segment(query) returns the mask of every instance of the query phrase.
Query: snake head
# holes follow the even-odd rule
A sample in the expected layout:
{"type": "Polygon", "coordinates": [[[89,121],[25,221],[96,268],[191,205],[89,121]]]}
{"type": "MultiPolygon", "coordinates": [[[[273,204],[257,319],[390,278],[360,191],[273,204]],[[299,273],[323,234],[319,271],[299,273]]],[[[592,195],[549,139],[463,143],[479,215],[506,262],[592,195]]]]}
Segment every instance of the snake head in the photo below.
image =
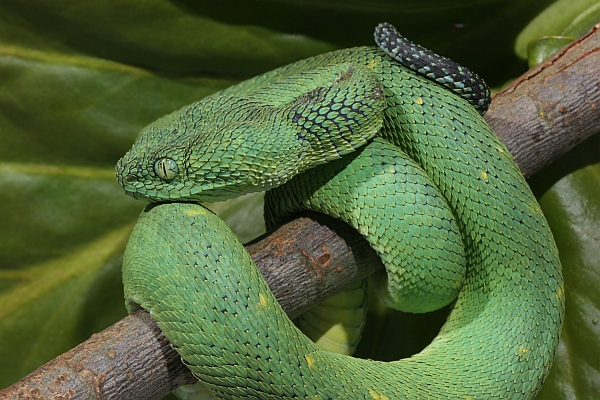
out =
{"type": "Polygon", "coordinates": [[[183,187],[185,159],[185,148],[176,145],[178,137],[181,137],[179,117],[174,113],[155,121],[143,130],[131,149],[119,160],[115,168],[117,181],[125,190],[127,194],[137,199],[143,199],[151,201],[165,201],[169,199],[169,193],[176,193],[177,188],[183,187]]]}
{"type": "Polygon", "coordinates": [[[243,95],[215,95],[181,109],[156,121],[144,129],[129,152],[116,165],[117,180],[127,193],[135,198],[156,202],[171,201],[220,201],[247,193],[267,190],[285,183],[294,176],[314,166],[339,158],[363,145],[376,134],[383,124],[383,110],[386,106],[381,84],[371,71],[349,65],[336,65],[324,71],[316,70],[279,80],[274,84],[243,95]]]}
{"type": "Polygon", "coordinates": [[[284,130],[285,117],[274,109],[246,98],[227,96],[220,96],[195,103],[158,120],[144,129],[130,150],[116,165],[116,178],[127,194],[135,198],[154,202],[175,201],[219,201],[238,196],[243,193],[265,190],[287,181],[310,163],[310,157],[303,157],[310,146],[288,135],[278,135],[278,131],[284,130]]]}

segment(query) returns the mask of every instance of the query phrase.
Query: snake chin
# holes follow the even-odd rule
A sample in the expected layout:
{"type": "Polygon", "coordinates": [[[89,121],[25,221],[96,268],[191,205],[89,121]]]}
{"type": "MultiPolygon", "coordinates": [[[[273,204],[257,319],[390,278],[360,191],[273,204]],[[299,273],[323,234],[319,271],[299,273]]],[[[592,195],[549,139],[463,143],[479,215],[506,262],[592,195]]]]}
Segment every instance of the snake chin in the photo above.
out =
{"type": "Polygon", "coordinates": [[[138,192],[129,191],[125,190],[126,195],[127,195],[137,200],[150,200],[146,198],[140,193],[138,192]]]}

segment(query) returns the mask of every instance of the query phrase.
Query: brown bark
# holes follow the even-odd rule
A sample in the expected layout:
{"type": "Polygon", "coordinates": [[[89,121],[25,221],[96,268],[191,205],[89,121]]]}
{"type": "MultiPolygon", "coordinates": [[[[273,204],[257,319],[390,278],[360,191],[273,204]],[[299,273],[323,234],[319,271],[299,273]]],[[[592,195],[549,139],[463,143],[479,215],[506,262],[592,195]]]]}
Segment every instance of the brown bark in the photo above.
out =
{"type": "Polygon", "coordinates": [[[142,311],[129,316],[101,332],[94,335],[83,343],[51,361],[10,387],[0,392],[0,398],[13,400],[56,399],[118,399],[122,400],[145,399],[159,399],[179,386],[195,380],[148,313],[142,311]]]}
{"type": "Polygon", "coordinates": [[[246,247],[281,306],[292,319],[347,286],[370,275],[377,270],[383,270],[383,265],[375,252],[359,233],[345,223],[328,216],[308,211],[300,217],[281,227],[277,231],[263,235],[246,247]]]}
{"type": "MultiPolygon", "coordinates": [[[[600,131],[600,51],[600,25],[596,25],[590,33],[559,52],[541,65],[529,71],[495,96],[485,119],[505,142],[526,176],[531,175],[586,138],[600,131]]],[[[0,399],[158,399],[182,384],[195,381],[147,314],[141,312],[128,317],[45,365],[12,386],[0,392],[0,399]]],[[[284,309],[292,317],[332,294],[336,290],[381,268],[381,263],[365,241],[345,224],[327,217],[312,215],[291,222],[247,247],[284,309]]]]}
{"type": "Polygon", "coordinates": [[[514,156],[524,176],[528,177],[550,163],[588,137],[600,131],[600,24],[596,24],[591,31],[581,38],[557,52],[547,60],[528,71],[499,93],[494,96],[492,105],[485,118],[490,127],[498,134],[514,156]]]}
{"type": "MultiPolygon", "coordinates": [[[[70,351],[59,356],[10,387],[0,391],[0,399],[20,400],[27,399],[120,399],[159,399],[179,386],[197,382],[146,311],[140,311],[121,320],[70,351]]],[[[297,218],[270,234],[257,239],[246,247],[259,267],[284,310],[292,318],[349,284],[365,277],[383,267],[377,255],[360,235],[346,224],[327,216],[307,212],[304,217],[297,218]]]]}

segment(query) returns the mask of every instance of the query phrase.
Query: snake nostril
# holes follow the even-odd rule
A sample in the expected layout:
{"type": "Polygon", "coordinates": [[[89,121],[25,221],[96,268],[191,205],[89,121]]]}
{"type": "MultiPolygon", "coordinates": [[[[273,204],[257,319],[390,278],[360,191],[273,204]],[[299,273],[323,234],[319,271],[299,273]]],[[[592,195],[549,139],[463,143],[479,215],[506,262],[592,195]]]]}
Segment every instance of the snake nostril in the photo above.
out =
{"type": "Polygon", "coordinates": [[[130,183],[137,181],[137,176],[132,174],[128,175],[124,178],[124,180],[125,182],[130,183]]]}

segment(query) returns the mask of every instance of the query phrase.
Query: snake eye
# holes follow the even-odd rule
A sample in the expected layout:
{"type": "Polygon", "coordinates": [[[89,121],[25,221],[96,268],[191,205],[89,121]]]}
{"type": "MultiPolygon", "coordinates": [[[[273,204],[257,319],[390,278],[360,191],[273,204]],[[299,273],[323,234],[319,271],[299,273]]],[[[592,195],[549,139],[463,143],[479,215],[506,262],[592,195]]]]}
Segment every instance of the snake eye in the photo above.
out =
{"type": "Polygon", "coordinates": [[[162,158],[157,161],[154,165],[154,171],[159,178],[169,181],[174,179],[177,175],[179,171],[178,172],[178,167],[175,161],[171,159],[167,158],[162,158]]]}

